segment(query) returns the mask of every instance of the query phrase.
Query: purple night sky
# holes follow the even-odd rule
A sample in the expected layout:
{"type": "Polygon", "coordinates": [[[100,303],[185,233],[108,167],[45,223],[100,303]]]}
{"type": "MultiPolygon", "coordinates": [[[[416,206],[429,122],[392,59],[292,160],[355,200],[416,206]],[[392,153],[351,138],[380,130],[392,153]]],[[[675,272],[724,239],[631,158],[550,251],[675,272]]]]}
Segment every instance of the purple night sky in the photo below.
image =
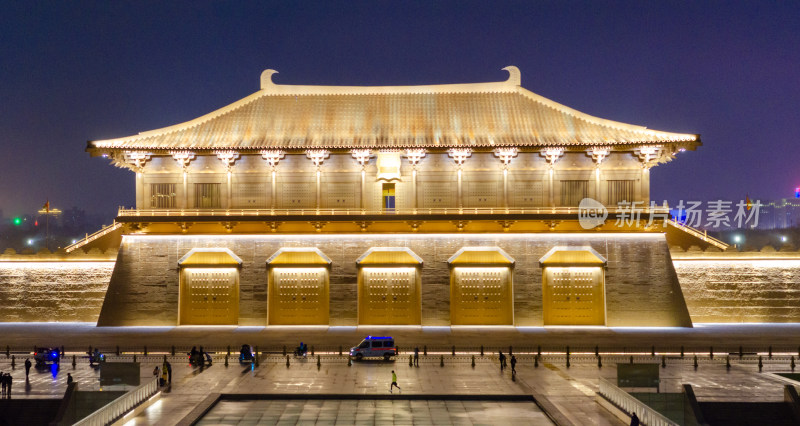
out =
{"type": "Polygon", "coordinates": [[[694,200],[792,197],[800,181],[800,2],[576,2],[572,1],[476,2],[250,2],[248,7],[235,2],[19,2],[0,5],[0,124],[0,207],[6,217],[35,211],[48,199],[54,208],[78,207],[113,218],[117,206],[134,204],[134,174],[84,152],[87,140],[118,137],[190,120],[258,91],[260,71],[271,67],[281,72],[273,80],[279,84],[363,85],[397,85],[500,81],[508,76],[501,68],[511,64],[521,68],[523,87],[571,107],[596,116],[662,130],[701,134],[704,146],[652,171],[652,199],[694,200]]]}

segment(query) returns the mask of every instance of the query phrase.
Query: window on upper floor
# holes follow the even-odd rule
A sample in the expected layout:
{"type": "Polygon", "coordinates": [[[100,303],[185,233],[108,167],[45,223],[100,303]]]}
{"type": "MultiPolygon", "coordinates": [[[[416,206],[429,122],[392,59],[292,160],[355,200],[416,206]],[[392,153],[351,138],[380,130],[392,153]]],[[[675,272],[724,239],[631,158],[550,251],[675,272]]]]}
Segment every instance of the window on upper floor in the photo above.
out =
{"type": "Polygon", "coordinates": [[[150,204],[150,208],[157,209],[171,209],[176,207],[176,194],[175,189],[176,185],[173,183],[159,183],[150,185],[150,196],[151,200],[150,204]]]}
{"type": "Polygon", "coordinates": [[[250,183],[244,182],[233,185],[233,192],[232,207],[235,208],[261,209],[266,207],[266,188],[265,184],[257,183],[250,183]]]}
{"type": "Polygon", "coordinates": [[[196,183],[194,186],[194,208],[221,208],[220,189],[220,183],[196,183]]]}
{"type": "Polygon", "coordinates": [[[566,207],[578,207],[581,200],[588,197],[588,180],[562,180],[561,182],[560,205],[566,207]]]}
{"type": "Polygon", "coordinates": [[[607,193],[606,204],[609,206],[617,206],[619,202],[625,201],[630,202],[634,201],[634,180],[609,180],[607,183],[607,193]]]}

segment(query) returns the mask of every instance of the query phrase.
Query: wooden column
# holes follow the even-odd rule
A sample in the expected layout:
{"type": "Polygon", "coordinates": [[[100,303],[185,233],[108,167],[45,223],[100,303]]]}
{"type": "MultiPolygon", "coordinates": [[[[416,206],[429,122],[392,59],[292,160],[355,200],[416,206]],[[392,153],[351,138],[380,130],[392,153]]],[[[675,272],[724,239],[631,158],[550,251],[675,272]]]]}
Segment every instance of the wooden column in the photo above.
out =
{"type": "Polygon", "coordinates": [[[313,162],[316,167],[316,197],[315,206],[318,211],[321,207],[321,166],[330,153],[326,150],[306,150],[306,156],[313,162]]]}
{"type": "Polygon", "coordinates": [[[454,160],[457,166],[457,179],[458,177],[457,185],[458,207],[460,212],[463,208],[462,181],[462,166],[466,159],[471,156],[472,150],[469,148],[453,148],[448,151],[448,155],[454,160]]]}
{"type": "Polygon", "coordinates": [[[274,211],[276,207],[277,199],[277,184],[276,182],[277,172],[276,168],[279,162],[285,155],[284,151],[276,150],[264,150],[260,152],[263,159],[267,161],[271,169],[271,186],[270,209],[274,211]]]}
{"type": "Polygon", "coordinates": [[[508,167],[512,159],[518,155],[518,149],[514,147],[505,147],[503,148],[499,148],[494,151],[494,155],[500,159],[502,163],[503,179],[503,207],[507,212],[510,207],[508,197],[508,167]]]}
{"type": "Polygon", "coordinates": [[[405,151],[405,155],[412,167],[412,192],[413,202],[412,204],[413,212],[416,213],[418,208],[417,175],[417,170],[416,168],[420,161],[425,157],[426,153],[425,149],[416,148],[418,149],[410,149],[405,151]]]}
{"type": "Polygon", "coordinates": [[[564,148],[547,148],[542,151],[540,151],[540,155],[544,156],[548,164],[549,188],[549,203],[550,207],[555,207],[554,186],[554,165],[558,160],[564,153],[564,148]]]}

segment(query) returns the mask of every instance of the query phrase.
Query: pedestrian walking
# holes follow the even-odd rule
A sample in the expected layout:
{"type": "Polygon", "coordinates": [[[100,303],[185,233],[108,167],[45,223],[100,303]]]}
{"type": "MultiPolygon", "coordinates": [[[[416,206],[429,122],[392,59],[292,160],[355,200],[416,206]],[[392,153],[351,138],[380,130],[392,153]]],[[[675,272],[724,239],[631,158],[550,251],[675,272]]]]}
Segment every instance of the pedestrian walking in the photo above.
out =
{"type": "Polygon", "coordinates": [[[517,360],[514,354],[513,356],[512,354],[510,363],[511,363],[512,374],[516,374],[516,371],[515,367],[517,363],[517,360]]]}
{"type": "Polygon", "coordinates": [[[500,350],[499,352],[499,356],[500,368],[501,372],[503,371],[506,366],[506,357],[500,350]]]}
{"type": "Polygon", "coordinates": [[[638,417],[635,412],[634,412],[631,418],[630,426],[638,426],[640,425],[640,421],[638,417]]]}
{"type": "Polygon", "coordinates": [[[159,367],[157,366],[155,366],[153,372],[153,376],[158,377],[159,375],[159,367]]]}
{"type": "Polygon", "coordinates": [[[0,395],[4,395],[6,392],[6,384],[5,375],[1,370],[0,373],[0,395]]]}
{"type": "Polygon", "coordinates": [[[9,399],[12,391],[12,387],[13,379],[10,373],[6,373],[6,380],[7,392],[7,396],[9,399]]]}
{"type": "Polygon", "coordinates": [[[397,378],[396,374],[394,370],[392,370],[392,382],[390,386],[390,393],[393,393],[393,388],[396,386],[401,393],[401,389],[397,383],[397,378]]]}
{"type": "Polygon", "coordinates": [[[415,347],[414,352],[414,356],[413,361],[414,365],[418,367],[419,365],[419,348],[417,347],[415,347]]]}
{"type": "Polygon", "coordinates": [[[165,361],[166,370],[167,370],[168,379],[168,383],[171,384],[172,375],[172,371],[171,364],[167,361],[165,361]]]}
{"type": "Polygon", "coordinates": [[[30,360],[27,357],[24,364],[26,377],[26,381],[28,381],[29,373],[32,365],[30,360]]]}
{"type": "Polygon", "coordinates": [[[67,376],[67,385],[69,386],[74,380],[70,373],[68,373],[67,376]]]}

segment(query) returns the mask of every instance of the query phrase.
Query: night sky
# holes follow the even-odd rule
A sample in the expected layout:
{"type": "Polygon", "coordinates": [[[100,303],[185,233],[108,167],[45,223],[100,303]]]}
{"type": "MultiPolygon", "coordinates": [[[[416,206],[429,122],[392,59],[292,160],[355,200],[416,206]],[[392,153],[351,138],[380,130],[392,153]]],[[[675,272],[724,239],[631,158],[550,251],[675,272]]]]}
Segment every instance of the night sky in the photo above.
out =
{"type": "Polygon", "coordinates": [[[570,1],[482,2],[249,2],[246,7],[237,2],[19,2],[3,1],[0,10],[0,207],[6,217],[35,211],[48,199],[55,208],[77,207],[113,218],[117,207],[134,205],[134,174],[84,152],[86,141],[124,136],[189,120],[258,91],[260,72],[270,67],[281,72],[273,78],[277,84],[359,85],[401,85],[499,81],[508,78],[502,68],[511,64],[521,68],[523,87],[588,114],[660,130],[701,134],[704,146],[652,171],[652,199],[694,200],[792,197],[800,181],[800,2],[574,2],[570,1]]]}

